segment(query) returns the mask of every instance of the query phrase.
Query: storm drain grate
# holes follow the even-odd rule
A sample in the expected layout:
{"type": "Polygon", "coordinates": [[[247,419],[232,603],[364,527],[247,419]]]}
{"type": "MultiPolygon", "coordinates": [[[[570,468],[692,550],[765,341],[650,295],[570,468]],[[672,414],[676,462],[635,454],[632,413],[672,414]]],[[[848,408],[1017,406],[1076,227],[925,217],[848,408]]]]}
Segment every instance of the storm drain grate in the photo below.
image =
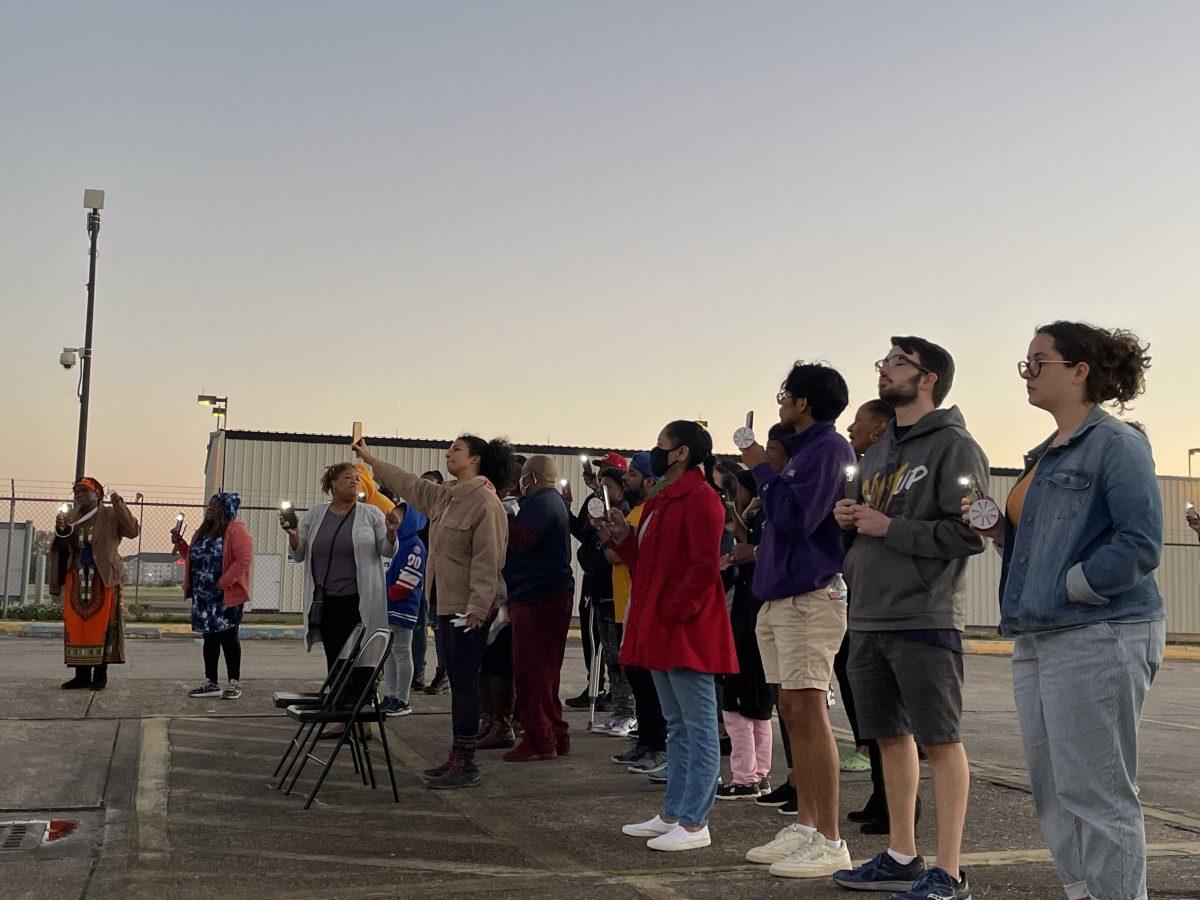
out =
{"type": "Polygon", "coordinates": [[[45,821],[29,821],[25,822],[0,822],[0,852],[32,849],[40,846],[46,833],[49,823],[45,821]]]}

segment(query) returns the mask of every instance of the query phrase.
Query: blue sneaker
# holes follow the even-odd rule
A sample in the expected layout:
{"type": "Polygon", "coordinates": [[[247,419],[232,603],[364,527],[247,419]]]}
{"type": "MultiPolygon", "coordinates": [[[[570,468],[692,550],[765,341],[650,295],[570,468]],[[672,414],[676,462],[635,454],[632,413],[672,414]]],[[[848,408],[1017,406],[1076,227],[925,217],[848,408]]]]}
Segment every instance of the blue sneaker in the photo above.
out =
{"type": "Polygon", "coordinates": [[[971,900],[972,895],[965,870],[961,870],[961,881],[956,881],[942,868],[934,867],[926,870],[913,886],[905,892],[893,894],[891,900],[971,900]]]}
{"type": "Polygon", "coordinates": [[[878,854],[872,859],[855,869],[838,871],[832,876],[835,883],[844,888],[868,891],[906,891],[912,888],[925,871],[926,867],[923,858],[919,856],[907,865],[900,864],[885,851],[878,854]]]}
{"type": "Polygon", "coordinates": [[[380,709],[387,717],[394,717],[407,715],[412,712],[411,706],[401,701],[395,697],[389,697],[380,702],[380,709]]]}

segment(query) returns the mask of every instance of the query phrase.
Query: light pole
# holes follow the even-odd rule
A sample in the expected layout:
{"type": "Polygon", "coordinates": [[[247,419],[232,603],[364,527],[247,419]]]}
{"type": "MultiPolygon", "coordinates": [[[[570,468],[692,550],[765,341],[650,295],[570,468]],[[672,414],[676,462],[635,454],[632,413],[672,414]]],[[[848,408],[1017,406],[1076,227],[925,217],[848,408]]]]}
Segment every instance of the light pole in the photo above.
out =
{"type": "MultiPolygon", "coordinates": [[[[197,395],[197,403],[202,406],[212,407],[212,415],[219,417],[218,430],[227,430],[227,420],[228,398],[214,395],[197,395]]],[[[220,490],[224,491],[225,459],[226,449],[223,445],[221,452],[221,465],[220,490]]]]}
{"type": "Polygon", "coordinates": [[[87,286],[87,307],[84,346],[81,350],[80,416],[79,421],[76,469],[76,480],[84,477],[90,392],[95,284],[98,234],[100,229],[100,211],[104,206],[104,190],[88,189],[84,193],[84,208],[90,210],[86,220],[87,230],[90,237],[89,266],[89,278],[87,286]]]}
{"type": "Polygon", "coordinates": [[[1192,457],[1195,455],[1200,454],[1200,447],[1196,448],[1190,448],[1188,451],[1188,475],[1190,479],[1192,476],[1192,457]]]}

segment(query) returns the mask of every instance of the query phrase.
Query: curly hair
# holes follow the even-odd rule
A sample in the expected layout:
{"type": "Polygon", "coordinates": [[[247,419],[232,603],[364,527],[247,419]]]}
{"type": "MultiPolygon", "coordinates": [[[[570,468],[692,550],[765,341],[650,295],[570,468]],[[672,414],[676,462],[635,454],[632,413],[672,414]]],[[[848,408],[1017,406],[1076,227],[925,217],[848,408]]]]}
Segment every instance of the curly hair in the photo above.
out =
{"type": "Polygon", "coordinates": [[[1036,333],[1050,336],[1064,359],[1076,363],[1087,363],[1089,370],[1085,385],[1085,396],[1089,402],[1099,404],[1112,403],[1123,413],[1129,403],[1145,392],[1145,375],[1151,364],[1151,358],[1148,354],[1149,344],[1143,345],[1135,334],[1125,329],[1104,329],[1085,323],[1059,320],[1039,327],[1036,333]]]}
{"type": "Polygon", "coordinates": [[[321,489],[323,493],[328,494],[332,493],[334,482],[345,472],[356,468],[355,464],[348,462],[338,462],[327,467],[321,478],[321,489]]]}

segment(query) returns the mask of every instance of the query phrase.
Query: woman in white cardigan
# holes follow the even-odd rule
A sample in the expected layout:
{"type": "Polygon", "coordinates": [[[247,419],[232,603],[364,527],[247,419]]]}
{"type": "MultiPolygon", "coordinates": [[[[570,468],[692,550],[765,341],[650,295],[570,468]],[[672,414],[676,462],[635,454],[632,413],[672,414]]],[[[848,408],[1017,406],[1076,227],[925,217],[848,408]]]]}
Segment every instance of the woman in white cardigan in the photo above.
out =
{"type": "Polygon", "coordinates": [[[353,464],[347,462],[330,465],[322,479],[322,491],[332,497],[330,502],[312,506],[304,515],[297,528],[286,528],[293,559],[305,565],[304,608],[307,650],[316,642],[321,641],[329,669],[355,625],[361,623],[370,634],[375,628],[388,628],[385,583],[386,569],[396,549],[396,529],[375,506],[358,501],[360,474],[353,464]],[[314,594],[320,592],[320,602],[314,605],[314,594]]]}

